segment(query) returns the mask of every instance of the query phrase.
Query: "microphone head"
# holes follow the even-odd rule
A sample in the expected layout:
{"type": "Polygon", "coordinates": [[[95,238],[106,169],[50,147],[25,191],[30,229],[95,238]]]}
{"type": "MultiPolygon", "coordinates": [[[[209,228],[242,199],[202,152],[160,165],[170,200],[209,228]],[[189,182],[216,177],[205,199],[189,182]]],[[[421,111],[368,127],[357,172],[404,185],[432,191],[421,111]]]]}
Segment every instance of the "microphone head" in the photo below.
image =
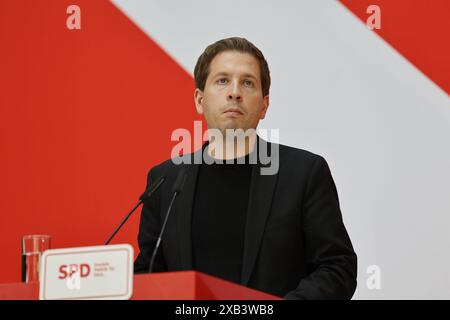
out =
{"type": "Polygon", "coordinates": [[[183,187],[185,181],[187,177],[186,167],[185,166],[181,166],[178,173],[177,177],[174,184],[172,188],[172,193],[180,193],[183,187]]]}
{"type": "Polygon", "coordinates": [[[147,188],[144,192],[139,198],[139,200],[144,202],[145,201],[157,190],[164,181],[165,180],[164,176],[159,177],[154,183],[151,184],[149,188],[147,188]]]}

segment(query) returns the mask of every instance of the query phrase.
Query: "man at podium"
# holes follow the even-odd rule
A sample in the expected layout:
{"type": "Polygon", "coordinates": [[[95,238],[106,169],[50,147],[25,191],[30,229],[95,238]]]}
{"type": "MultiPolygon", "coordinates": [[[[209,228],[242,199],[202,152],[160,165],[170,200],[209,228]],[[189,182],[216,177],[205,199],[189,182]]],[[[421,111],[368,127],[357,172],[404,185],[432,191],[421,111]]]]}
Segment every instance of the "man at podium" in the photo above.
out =
{"type": "Polygon", "coordinates": [[[194,96],[197,112],[204,116],[208,129],[208,140],[199,151],[174,157],[152,168],[148,175],[148,187],[162,176],[166,180],[145,203],[142,210],[138,240],[140,252],[135,262],[135,273],[148,272],[161,229],[165,227],[160,246],[153,261],[152,272],[195,270],[288,299],[351,299],[356,287],[357,258],[342,219],[337,192],[330,170],[324,158],[308,151],[266,141],[254,132],[260,120],[264,118],[269,106],[270,73],[268,65],[261,51],[246,39],[234,37],[220,40],[208,46],[198,59],[194,73],[196,87],[194,96]],[[183,182],[178,191],[173,186],[181,173],[184,172],[183,182]],[[173,202],[174,192],[179,193],[173,202]]]}

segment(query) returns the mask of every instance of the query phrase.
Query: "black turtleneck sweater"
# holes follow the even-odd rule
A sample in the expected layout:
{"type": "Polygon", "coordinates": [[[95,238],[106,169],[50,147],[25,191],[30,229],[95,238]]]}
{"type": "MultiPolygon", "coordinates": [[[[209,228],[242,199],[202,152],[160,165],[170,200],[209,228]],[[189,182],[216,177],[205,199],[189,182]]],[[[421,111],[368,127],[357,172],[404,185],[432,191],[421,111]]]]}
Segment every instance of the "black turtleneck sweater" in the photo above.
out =
{"type": "Polygon", "coordinates": [[[227,280],[240,283],[243,256],[244,238],[252,166],[249,162],[249,154],[245,158],[245,164],[237,164],[235,159],[234,164],[218,163],[208,164],[204,163],[200,165],[193,208],[192,227],[192,237],[193,269],[227,280]]]}

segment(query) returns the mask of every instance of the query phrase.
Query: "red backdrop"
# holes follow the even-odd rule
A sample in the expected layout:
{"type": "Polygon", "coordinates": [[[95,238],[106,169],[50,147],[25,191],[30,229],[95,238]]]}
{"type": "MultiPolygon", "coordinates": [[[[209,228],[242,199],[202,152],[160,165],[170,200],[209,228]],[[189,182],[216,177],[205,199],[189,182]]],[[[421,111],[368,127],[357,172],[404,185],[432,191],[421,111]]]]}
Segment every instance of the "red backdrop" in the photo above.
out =
{"type": "MultiPolygon", "coordinates": [[[[54,248],[102,244],[136,200],[145,187],[147,170],[152,166],[168,158],[174,143],[169,140],[172,130],[179,127],[191,128],[196,117],[193,99],[194,80],[160,48],[107,0],[68,1],[14,1],[0,0],[0,88],[0,164],[0,222],[1,246],[0,282],[20,281],[20,239],[23,234],[40,233],[52,235],[54,248]],[[68,30],[66,26],[66,9],[71,3],[81,6],[81,30],[68,30]]],[[[140,210],[117,236],[113,243],[132,242],[137,252],[136,241],[140,210]]]]}
{"type": "Polygon", "coordinates": [[[446,92],[450,94],[450,65],[448,61],[450,54],[449,28],[448,17],[450,6],[449,0],[435,0],[431,1],[421,0],[340,0],[343,4],[365,23],[370,14],[365,11],[371,5],[378,5],[381,10],[381,30],[373,29],[380,36],[446,92]]]}

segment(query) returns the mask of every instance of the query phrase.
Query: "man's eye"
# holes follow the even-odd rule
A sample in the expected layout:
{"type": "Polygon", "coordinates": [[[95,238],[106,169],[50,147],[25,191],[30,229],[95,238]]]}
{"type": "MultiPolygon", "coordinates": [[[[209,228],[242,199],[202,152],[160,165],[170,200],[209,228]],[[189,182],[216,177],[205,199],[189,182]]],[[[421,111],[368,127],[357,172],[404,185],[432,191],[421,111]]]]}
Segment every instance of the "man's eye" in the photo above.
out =
{"type": "Polygon", "coordinates": [[[253,82],[250,80],[245,80],[244,83],[245,86],[252,87],[253,86],[253,82]]]}
{"type": "Polygon", "coordinates": [[[227,79],[225,78],[220,78],[217,82],[217,83],[222,84],[223,84],[227,83],[227,79]]]}

